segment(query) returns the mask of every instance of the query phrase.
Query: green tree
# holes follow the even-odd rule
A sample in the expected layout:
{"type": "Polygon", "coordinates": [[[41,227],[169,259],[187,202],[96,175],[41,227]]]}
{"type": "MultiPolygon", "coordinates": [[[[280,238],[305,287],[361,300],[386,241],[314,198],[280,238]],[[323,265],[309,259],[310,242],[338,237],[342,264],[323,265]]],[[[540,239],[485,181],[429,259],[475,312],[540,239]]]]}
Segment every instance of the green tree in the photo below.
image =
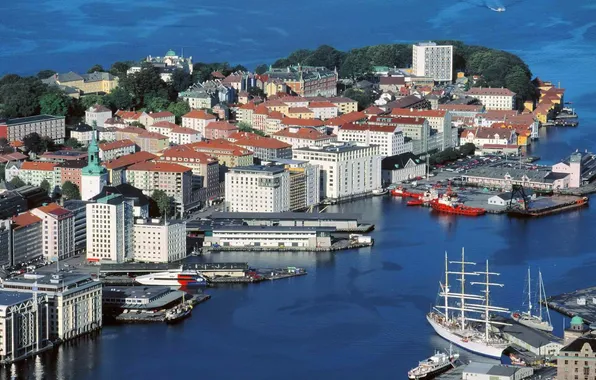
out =
{"type": "Polygon", "coordinates": [[[169,84],[176,93],[184,91],[188,89],[192,84],[192,77],[189,73],[184,70],[180,69],[176,69],[172,74],[171,82],[169,84]]]}
{"type": "Polygon", "coordinates": [[[139,72],[127,75],[127,77],[120,81],[120,86],[124,88],[127,92],[133,96],[137,107],[147,106],[145,100],[151,98],[159,97],[164,99],[168,99],[168,93],[166,83],[162,81],[159,73],[157,69],[150,65],[144,65],[139,72]]]}
{"type": "Polygon", "coordinates": [[[164,110],[168,108],[169,103],[168,99],[158,96],[149,96],[145,98],[145,110],[149,112],[159,112],[164,110]]]}
{"type": "Polygon", "coordinates": [[[40,79],[46,79],[50,77],[55,74],[56,74],[56,71],[52,70],[42,70],[37,73],[36,77],[40,79]]]}
{"type": "Polygon", "coordinates": [[[472,155],[475,153],[476,146],[472,143],[466,143],[459,147],[460,154],[463,156],[467,156],[472,155]]]}
{"type": "Polygon", "coordinates": [[[62,187],[62,196],[69,200],[77,200],[81,199],[80,192],[78,186],[70,181],[65,181],[62,187]]]}
{"type": "Polygon", "coordinates": [[[0,79],[0,104],[2,104],[2,116],[10,118],[28,116],[39,114],[40,108],[39,100],[42,95],[48,91],[48,86],[44,85],[37,77],[28,77],[22,78],[17,75],[9,74],[0,79]]]}
{"type": "Polygon", "coordinates": [[[68,114],[69,108],[71,105],[71,98],[69,97],[61,91],[51,91],[41,96],[40,101],[40,113],[57,116],[65,116],[68,114]]]}
{"type": "Polygon", "coordinates": [[[255,73],[260,75],[263,74],[269,70],[269,66],[265,64],[261,64],[255,67],[255,73]]]}
{"type": "Polygon", "coordinates": [[[38,133],[34,132],[27,135],[23,138],[23,144],[26,152],[32,152],[37,154],[42,152],[43,150],[43,146],[41,137],[38,133]]]}
{"type": "Polygon", "coordinates": [[[18,188],[25,186],[26,184],[24,181],[17,176],[15,176],[9,182],[13,187],[18,188]]]}
{"type": "Polygon", "coordinates": [[[41,144],[42,152],[50,151],[54,151],[56,147],[54,140],[47,136],[43,136],[41,139],[41,144]]]}
{"type": "Polygon", "coordinates": [[[132,66],[132,62],[123,62],[119,61],[114,63],[113,63],[109,71],[111,74],[116,76],[122,79],[126,77],[127,70],[132,66]]]}
{"type": "Polygon", "coordinates": [[[176,123],[179,124],[181,123],[181,117],[185,114],[189,112],[190,112],[190,107],[188,103],[182,100],[178,100],[180,101],[170,103],[170,104],[167,108],[167,110],[175,115],[176,123]]]}
{"type": "Polygon", "coordinates": [[[166,194],[163,190],[154,190],[151,197],[156,204],[160,214],[163,217],[167,217],[172,215],[172,207],[173,205],[172,198],[166,194]]]}
{"type": "Polygon", "coordinates": [[[328,45],[322,45],[313,51],[301,62],[303,65],[316,66],[322,66],[328,68],[329,70],[333,70],[340,67],[345,55],[346,54],[328,45]]]}
{"type": "Polygon", "coordinates": [[[87,95],[81,98],[80,99],[81,106],[86,110],[92,106],[96,105],[97,104],[102,105],[106,105],[108,104],[108,100],[107,96],[95,94],[90,94],[92,95],[87,95]]]}
{"type": "Polygon", "coordinates": [[[12,153],[14,152],[14,148],[10,145],[10,143],[6,138],[2,137],[1,139],[0,137],[0,153],[4,153],[4,154],[8,153],[12,153]]]}
{"type": "Polygon", "coordinates": [[[373,103],[374,99],[374,94],[370,91],[365,91],[357,89],[351,88],[344,92],[344,96],[357,101],[359,110],[363,110],[369,107],[373,103]]]}
{"type": "Polygon", "coordinates": [[[88,73],[101,72],[105,72],[104,68],[100,65],[98,64],[96,64],[92,66],[87,72],[88,73]]]}
{"type": "Polygon", "coordinates": [[[64,144],[65,146],[70,148],[75,149],[79,148],[81,145],[77,139],[72,137],[68,139],[64,142],[64,144]]]}
{"type": "Polygon", "coordinates": [[[266,98],[266,95],[264,91],[260,88],[255,86],[256,87],[251,87],[248,91],[249,94],[255,97],[260,97],[264,99],[266,98]]]}
{"type": "Polygon", "coordinates": [[[237,126],[239,131],[242,132],[248,132],[256,134],[262,136],[266,136],[266,135],[263,131],[255,129],[248,123],[246,122],[240,122],[235,126],[237,126]]]}
{"type": "Polygon", "coordinates": [[[146,129],[145,125],[144,125],[141,123],[137,121],[135,121],[130,124],[132,127],[136,127],[144,129],[146,129]]]}
{"type": "Polygon", "coordinates": [[[45,179],[40,183],[39,187],[43,189],[46,193],[50,193],[51,187],[50,183],[45,179]]]}
{"type": "Polygon", "coordinates": [[[105,96],[105,100],[107,104],[113,110],[127,110],[132,108],[134,104],[134,100],[132,95],[123,87],[118,87],[113,90],[109,94],[105,96]]]}

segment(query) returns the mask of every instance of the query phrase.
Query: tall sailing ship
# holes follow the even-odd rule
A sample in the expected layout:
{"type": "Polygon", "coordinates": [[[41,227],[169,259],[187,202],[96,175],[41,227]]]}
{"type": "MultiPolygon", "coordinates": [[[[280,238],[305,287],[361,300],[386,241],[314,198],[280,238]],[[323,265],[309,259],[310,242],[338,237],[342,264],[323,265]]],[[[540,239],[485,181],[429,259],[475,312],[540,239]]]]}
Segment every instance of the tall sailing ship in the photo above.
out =
{"type": "Polygon", "coordinates": [[[440,282],[439,296],[444,302],[438,304],[427,315],[427,320],[438,335],[458,346],[471,352],[488,357],[499,359],[503,351],[509,345],[500,335],[496,326],[509,324],[492,319],[493,313],[509,313],[508,309],[491,305],[490,301],[491,287],[500,287],[504,285],[491,282],[491,276],[497,276],[501,274],[489,271],[487,259],[484,271],[471,271],[467,269],[477,263],[465,261],[464,249],[462,248],[461,261],[449,261],[445,252],[445,274],[444,283],[440,282]],[[472,289],[477,286],[481,287],[477,293],[470,292],[467,281],[470,276],[483,280],[468,282],[472,289]],[[460,284],[459,292],[452,290],[451,279],[453,275],[460,284]],[[450,270],[450,264],[456,266],[457,270],[450,270]]]}
{"type": "Polygon", "coordinates": [[[549,332],[553,332],[553,327],[550,318],[550,314],[546,302],[546,296],[541,271],[538,272],[538,284],[537,288],[538,298],[538,313],[533,315],[533,307],[532,298],[530,268],[528,268],[527,281],[528,310],[523,312],[517,311],[512,313],[512,318],[521,324],[536,329],[549,332]],[[543,306],[544,304],[545,316],[543,316],[543,306]]]}

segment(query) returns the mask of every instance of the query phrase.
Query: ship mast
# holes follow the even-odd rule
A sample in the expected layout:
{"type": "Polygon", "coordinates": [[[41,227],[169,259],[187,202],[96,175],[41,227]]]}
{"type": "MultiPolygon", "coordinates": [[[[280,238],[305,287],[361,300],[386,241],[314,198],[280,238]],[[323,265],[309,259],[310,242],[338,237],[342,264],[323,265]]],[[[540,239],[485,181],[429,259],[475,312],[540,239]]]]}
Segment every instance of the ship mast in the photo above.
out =
{"type": "Polygon", "coordinates": [[[449,279],[448,272],[449,274],[448,265],[448,260],[447,251],[445,251],[445,282],[443,291],[444,295],[444,314],[447,321],[449,321],[449,311],[448,313],[449,308],[448,299],[449,299],[448,295],[449,291],[449,279]]]}
{"type": "Polygon", "coordinates": [[[531,278],[530,267],[528,267],[528,314],[531,318],[532,313],[532,309],[531,292],[531,278]]]}
{"type": "Polygon", "coordinates": [[[465,262],[465,252],[463,246],[462,248],[461,261],[451,261],[448,263],[455,264],[461,264],[461,272],[453,272],[449,271],[448,274],[460,275],[459,281],[461,282],[461,293],[459,294],[460,298],[461,307],[458,309],[461,311],[460,318],[461,330],[465,329],[465,310],[466,312],[465,303],[465,299],[470,299],[481,300],[483,297],[473,295],[469,295],[465,294],[465,280],[466,274],[471,275],[478,275],[474,272],[466,273],[465,268],[466,265],[477,265],[473,262],[465,262]]]}

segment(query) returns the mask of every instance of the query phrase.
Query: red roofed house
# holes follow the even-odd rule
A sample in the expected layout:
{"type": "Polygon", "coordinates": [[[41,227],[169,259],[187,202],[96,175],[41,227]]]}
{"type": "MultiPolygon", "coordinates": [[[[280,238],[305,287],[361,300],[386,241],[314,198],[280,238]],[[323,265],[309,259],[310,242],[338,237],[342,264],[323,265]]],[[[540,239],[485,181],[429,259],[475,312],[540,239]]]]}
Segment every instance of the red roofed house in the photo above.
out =
{"type": "Polygon", "coordinates": [[[431,110],[407,108],[395,108],[391,110],[391,116],[396,117],[413,117],[417,118],[419,117],[427,119],[430,128],[435,129],[437,133],[442,134],[442,142],[439,150],[445,150],[446,148],[456,146],[457,133],[452,130],[451,119],[451,114],[445,110],[431,110]]]}
{"type": "Polygon", "coordinates": [[[473,87],[465,93],[465,95],[479,99],[482,104],[484,105],[487,110],[510,110],[515,109],[516,101],[515,103],[516,94],[508,89],[506,88],[499,88],[473,87]]]}
{"type": "Polygon", "coordinates": [[[35,186],[39,186],[45,180],[49,183],[52,190],[55,188],[56,184],[54,169],[58,164],[53,162],[44,162],[24,161],[21,166],[18,173],[18,177],[26,183],[35,186]]]}
{"type": "Polygon", "coordinates": [[[158,122],[147,128],[148,131],[158,133],[162,135],[166,136],[171,144],[180,145],[184,144],[193,143],[201,140],[202,136],[200,132],[196,130],[189,128],[181,127],[176,124],[169,122],[158,122]]]}
{"type": "Polygon", "coordinates": [[[229,135],[233,133],[238,131],[238,127],[227,122],[221,121],[215,121],[207,124],[205,128],[205,138],[210,140],[215,139],[227,139],[229,135]]]}
{"type": "Polygon", "coordinates": [[[234,142],[234,144],[249,150],[253,152],[254,157],[264,160],[287,159],[292,159],[292,146],[289,144],[273,138],[260,136],[253,133],[243,132],[237,132],[227,137],[230,141],[234,142]]]}
{"type": "Polygon", "coordinates": [[[44,258],[48,261],[54,261],[58,259],[63,259],[75,255],[75,219],[73,213],[55,203],[30,210],[31,214],[35,215],[42,220],[43,232],[41,237],[43,241],[42,246],[42,251],[44,258]]]}
{"type": "Polygon", "coordinates": [[[119,110],[115,113],[115,117],[116,116],[123,120],[125,123],[130,124],[134,122],[141,122],[141,118],[145,112],[129,111],[119,110]]]}
{"type": "Polygon", "coordinates": [[[460,145],[468,143],[472,143],[477,147],[481,149],[485,144],[494,145],[509,145],[517,143],[517,133],[513,130],[497,128],[486,128],[476,127],[478,128],[465,130],[460,134],[460,145]]]}
{"type": "Polygon", "coordinates": [[[182,127],[193,129],[198,131],[201,133],[201,137],[205,135],[205,128],[207,124],[216,120],[215,116],[202,110],[192,110],[186,114],[182,116],[182,127]]]}
{"type": "Polygon", "coordinates": [[[200,177],[201,181],[201,188],[198,199],[202,202],[219,197],[219,163],[216,158],[201,152],[196,151],[188,146],[181,145],[169,148],[160,153],[160,157],[155,159],[155,161],[170,163],[177,163],[190,168],[195,178],[200,177]]]}
{"type": "Polygon", "coordinates": [[[169,139],[165,136],[161,134],[145,130],[141,128],[132,127],[115,130],[116,140],[121,140],[130,139],[138,146],[141,151],[145,151],[153,153],[156,153],[168,147],[169,145],[169,139]]]}
{"type": "Polygon", "coordinates": [[[154,124],[161,121],[168,121],[171,123],[176,123],[176,116],[169,111],[163,111],[161,112],[156,112],[144,113],[138,120],[146,127],[152,126],[154,124]]]}
{"type": "Polygon", "coordinates": [[[127,139],[123,140],[117,140],[112,142],[104,143],[99,144],[99,155],[100,159],[106,161],[115,159],[124,155],[135,153],[136,149],[136,144],[132,140],[127,139]]]}
{"type": "Polygon", "coordinates": [[[286,116],[291,118],[308,119],[314,119],[314,117],[315,113],[310,109],[305,107],[292,107],[287,110],[286,116]]]}
{"type": "Polygon", "coordinates": [[[85,112],[85,124],[93,126],[94,122],[96,127],[103,127],[106,120],[112,118],[112,113],[111,109],[99,104],[95,104],[88,108],[85,112]]]}
{"type": "Polygon", "coordinates": [[[226,140],[220,139],[210,140],[198,142],[186,145],[199,152],[206,153],[217,158],[220,164],[229,167],[253,165],[253,155],[252,151],[245,149],[226,140]]]}
{"type": "Polygon", "coordinates": [[[285,128],[290,127],[309,127],[314,128],[318,130],[323,133],[326,133],[327,128],[322,120],[310,119],[292,118],[288,117],[284,117],[281,121],[281,126],[285,128]]]}
{"type": "Polygon", "coordinates": [[[361,124],[350,123],[342,126],[339,130],[338,137],[338,141],[345,142],[357,142],[364,143],[368,145],[379,145],[380,149],[380,155],[384,157],[394,156],[411,151],[412,147],[411,143],[406,144],[404,138],[404,134],[398,126],[361,124]]]}
{"type": "Polygon", "coordinates": [[[195,206],[192,195],[192,170],[188,167],[176,163],[154,162],[140,162],[127,168],[127,182],[133,186],[143,191],[146,195],[150,196],[156,190],[163,190],[166,194],[174,199],[178,212],[183,213],[195,206]]]}
{"type": "Polygon", "coordinates": [[[406,84],[404,76],[387,76],[383,77],[380,77],[379,87],[381,91],[388,92],[398,93],[406,84]]]}
{"type": "Polygon", "coordinates": [[[113,160],[102,163],[105,168],[108,169],[110,185],[115,186],[128,182],[126,180],[126,169],[131,166],[137,163],[149,161],[155,159],[157,156],[151,153],[145,151],[141,151],[133,154],[126,155],[113,160]]]}
{"type": "Polygon", "coordinates": [[[249,124],[252,125],[252,118],[257,105],[252,101],[245,104],[240,105],[236,110],[236,118],[237,122],[244,122],[249,124]]]}
{"type": "Polygon", "coordinates": [[[270,111],[268,117],[266,121],[266,127],[265,132],[267,135],[271,135],[282,129],[283,129],[282,122],[282,121],[285,117],[281,112],[277,111],[270,111]]]}
{"type": "Polygon", "coordinates": [[[251,124],[254,129],[265,132],[266,128],[269,111],[267,107],[263,104],[259,104],[254,110],[252,117],[252,122],[251,124]]]}
{"type": "Polygon", "coordinates": [[[363,121],[367,119],[367,115],[363,112],[357,112],[356,111],[352,112],[346,113],[335,118],[329,119],[325,121],[325,125],[330,128],[332,128],[333,134],[337,134],[340,127],[345,124],[354,122],[363,121]]]}
{"type": "Polygon", "coordinates": [[[371,106],[366,109],[362,112],[368,116],[377,116],[382,115],[387,113],[386,111],[379,107],[375,106],[371,106]]]}
{"type": "Polygon", "coordinates": [[[293,149],[312,146],[322,146],[328,144],[337,140],[337,136],[333,135],[328,135],[310,127],[290,127],[281,130],[273,134],[272,137],[283,142],[290,144],[293,149]]]}
{"type": "Polygon", "coordinates": [[[314,101],[309,103],[308,107],[314,114],[314,118],[317,119],[324,120],[333,118],[337,117],[339,112],[338,107],[334,104],[328,101],[314,101]]]}

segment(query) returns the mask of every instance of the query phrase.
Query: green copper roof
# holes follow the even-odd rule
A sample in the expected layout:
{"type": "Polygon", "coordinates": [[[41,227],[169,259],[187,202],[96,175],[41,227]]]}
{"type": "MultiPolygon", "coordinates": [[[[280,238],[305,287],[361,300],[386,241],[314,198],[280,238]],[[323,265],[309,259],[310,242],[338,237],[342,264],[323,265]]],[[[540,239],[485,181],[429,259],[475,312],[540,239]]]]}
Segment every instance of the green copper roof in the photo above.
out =
{"type": "Polygon", "coordinates": [[[579,316],[574,316],[571,320],[571,325],[582,325],[584,323],[583,319],[579,316]]]}
{"type": "Polygon", "coordinates": [[[174,51],[170,49],[170,51],[169,49],[165,55],[166,57],[171,56],[176,56],[176,55],[175,51],[174,51]]]}
{"type": "Polygon", "coordinates": [[[88,165],[82,169],[82,175],[91,175],[98,176],[103,175],[107,173],[106,167],[101,166],[101,162],[99,158],[99,148],[96,139],[96,132],[94,128],[92,135],[92,139],[89,145],[88,150],[88,165]]]}

